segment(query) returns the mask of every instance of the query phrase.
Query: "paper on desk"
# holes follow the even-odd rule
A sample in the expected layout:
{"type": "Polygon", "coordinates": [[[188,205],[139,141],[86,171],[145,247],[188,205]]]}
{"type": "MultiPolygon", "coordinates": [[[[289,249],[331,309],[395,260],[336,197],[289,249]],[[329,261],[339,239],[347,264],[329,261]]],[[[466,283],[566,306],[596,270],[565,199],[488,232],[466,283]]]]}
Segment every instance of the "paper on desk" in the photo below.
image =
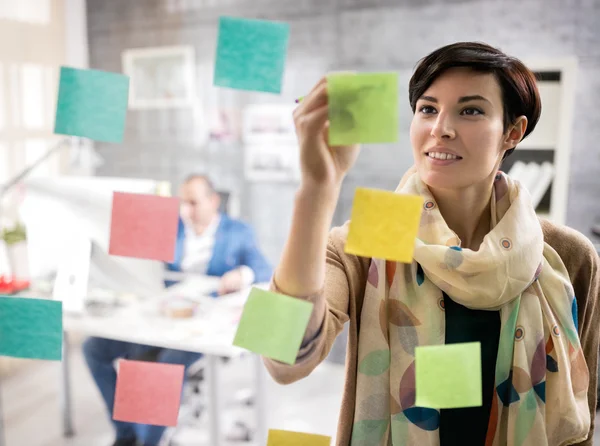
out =
{"type": "Polygon", "coordinates": [[[423,199],[419,196],[415,196],[371,189],[357,188],[355,194],[351,215],[348,238],[345,247],[345,252],[356,255],[383,259],[406,263],[412,262],[415,241],[418,231],[423,204],[423,199]]]}
{"type": "Polygon", "coordinates": [[[415,353],[416,406],[436,409],[474,407],[482,406],[482,379],[480,342],[465,343],[417,347],[415,353]]]}
{"type": "Polygon", "coordinates": [[[289,364],[294,364],[312,312],[313,304],[303,300],[253,288],[244,307],[240,322],[238,326],[233,344],[262,355],[289,364]]]}
{"type": "Polygon", "coordinates": [[[184,374],[184,365],[125,360],[119,360],[113,417],[117,421],[166,426],[176,426],[178,417],[184,374]]]}
{"type": "Polygon", "coordinates": [[[128,100],[129,78],[121,74],[95,70],[89,70],[61,67],[54,133],[59,134],[86,137],[97,141],[114,142],[120,143],[123,139],[128,100]]]}
{"type": "Polygon", "coordinates": [[[320,435],[303,433],[283,430],[270,429],[268,435],[267,446],[330,446],[331,442],[331,437],[320,435]]]}
{"type": "Polygon", "coordinates": [[[165,292],[166,296],[176,296],[183,297],[190,300],[197,300],[202,301],[208,299],[215,300],[209,295],[218,289],[221,278],[216,276],[210,276],[171,271],[165,271],[164,276],[165,280],[170,280],[179,282],[169,287],[165,292]]]}
{"type": "Polygon", "coordinates": [[[399,121],[398,106],[398,74],[391,73],[335,73],[327,76],[327,86],[329,101],[329,144],[334,146],[346,145],[358,143],[383,143],[396,142],[398,138],[399,121]]]}
{"type": "Polygon", "coordinates": [[[263,92],[280,93],[284,71],[289,35],[289,25],[285,23],[229,17],[221,17],[219,21],[219,27],[214,76],[214,85],[222,87],[263,92]]]}
{"type": "Polygon", "coordinates": [[[85,305],[85,300],[88,288],[91,248],[91,240],[86,237],[78,235],[73,235],[63,246],[63,251],[58,255],[61,255],[53,290],[53,299],[63,301],[63,309],[65,313],[83,313],[85,305]]]}
{"type": "Polygon", "coordinates": [[[38,299],[0,296],[0,355],[23,358],[51,360],[62,360],[62,303],[57,301],[38,299]]]}
{"type": "Polygon", "coordinates": [[[109,254],[170,262],[174,260],[179,217],[179,200],[174,197],[165,197],[152,195],[115,192],[113,198],[110,233],[109,254]]]}

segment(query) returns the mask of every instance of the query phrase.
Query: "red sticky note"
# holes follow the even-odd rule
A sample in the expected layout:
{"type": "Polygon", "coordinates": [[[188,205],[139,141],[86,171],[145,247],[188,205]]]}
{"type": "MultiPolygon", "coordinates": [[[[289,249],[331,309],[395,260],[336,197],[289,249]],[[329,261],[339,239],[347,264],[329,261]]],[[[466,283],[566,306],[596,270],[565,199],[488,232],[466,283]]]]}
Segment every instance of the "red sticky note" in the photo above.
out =
{"type": "Polygon", "coordinates": [[[113,411],[113,419],[117,421],[165,426],[176,426],[178,417],[184,376],[184,365],[125,360],[120,360],[119,364],[116,387],[115,400],[113,411]]]}
{"type": "Polygon", "coordinates": [[[109,254],[114,255],[170,262],[174,262],[179,213],[179,198],[140,194],[114,192],[113,199],[110,234],[109,254]]]}

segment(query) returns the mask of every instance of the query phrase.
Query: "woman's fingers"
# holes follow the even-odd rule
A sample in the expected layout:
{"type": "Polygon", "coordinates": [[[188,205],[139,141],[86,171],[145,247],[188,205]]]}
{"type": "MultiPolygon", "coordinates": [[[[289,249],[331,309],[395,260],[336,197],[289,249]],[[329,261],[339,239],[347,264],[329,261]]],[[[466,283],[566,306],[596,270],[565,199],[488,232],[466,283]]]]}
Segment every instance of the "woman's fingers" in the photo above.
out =
{"type": "Polygon", "coordinates": [[[300,116],[304,114],[308,113],[326,104],[327,104],[327,84],[322,82],[319,87],[314,90],[307,96],[306,96],[295,110],[294,113],[294,117],[300,116]]]}
{"type": "Polygon", "coordinates": [[[307,96],[314,92],[315,91],[320,87],[327,82],[327,78],[328,77],[324,76],[316,83],[310,91],[307,96]]]}
{"type": "Polygon", "coordinates": [[[296,124],[298,128],[303,136],[314,135],[319,135],[328,120],[328,105],[323,105],[308,113],[302,115],[297,118],[296,124]]]}

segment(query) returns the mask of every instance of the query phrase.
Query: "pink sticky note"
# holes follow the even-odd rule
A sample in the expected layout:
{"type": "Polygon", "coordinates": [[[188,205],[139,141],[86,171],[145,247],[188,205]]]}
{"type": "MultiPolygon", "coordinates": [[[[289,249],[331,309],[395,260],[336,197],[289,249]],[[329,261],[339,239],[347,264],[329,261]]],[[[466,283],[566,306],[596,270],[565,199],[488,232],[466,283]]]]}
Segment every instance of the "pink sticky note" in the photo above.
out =
{"type": "Polygon", "coordinates": [[[113,199],[110,234],[109,254],[170,262],[174,261],[178,225],[179,209],[179,200],[175,198],[150,195],[114,192],[113,199]]]}
{"type": "Polygon", "coordinates": [[[138,361],[120,360],[117,378],[115,400],[113,411],[113,419],[117,421],[166,426],[176,426],[177,422],[184,376],[184,365],[179,365],[138,361]]]}

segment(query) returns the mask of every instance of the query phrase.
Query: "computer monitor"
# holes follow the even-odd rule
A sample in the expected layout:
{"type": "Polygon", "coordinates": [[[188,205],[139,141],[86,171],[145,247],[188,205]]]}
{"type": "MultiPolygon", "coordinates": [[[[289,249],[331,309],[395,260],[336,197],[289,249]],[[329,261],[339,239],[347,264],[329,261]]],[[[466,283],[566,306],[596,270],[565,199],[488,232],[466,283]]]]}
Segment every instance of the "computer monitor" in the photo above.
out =
{"type": "Polygon", "coordinates": [[[164,266],[162,262],[108,255],[113,191],[152,194],[165,189],[165,183],[153,180],[103,177],[47,177],[26,179],[24,200],[20,208],[20,216],[26,227],[31,278],[46,277],[57,272],[60,259],[59,253],[74,239],[88,238],[91,242],[90,285],[120,292],[129,292],[142,295],[149,295],[161,292],[164,288],[164,266]]]}

